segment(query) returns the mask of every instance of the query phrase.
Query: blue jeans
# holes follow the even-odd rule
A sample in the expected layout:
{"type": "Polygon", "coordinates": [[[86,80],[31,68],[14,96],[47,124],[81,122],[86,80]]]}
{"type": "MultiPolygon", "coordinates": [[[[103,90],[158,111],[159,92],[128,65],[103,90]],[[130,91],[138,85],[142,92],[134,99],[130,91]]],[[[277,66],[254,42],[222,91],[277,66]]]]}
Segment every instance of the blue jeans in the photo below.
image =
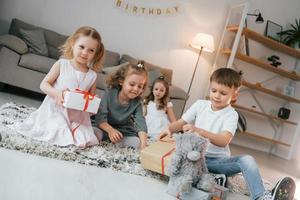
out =
{"type": "Polygon", "coordinates": [[[238,173],[242,172],[242,173],[247,185],[250,192],[251,198],[254,200],[261,196],[262,196],[265,191],[259,171],[256,163],[253,157],[249,155],[239,155],[241,156],[229,157],[206,157],[206,162],[209,172],[219,174],[224,174],[227,176],[231,176],[238,173]]]}

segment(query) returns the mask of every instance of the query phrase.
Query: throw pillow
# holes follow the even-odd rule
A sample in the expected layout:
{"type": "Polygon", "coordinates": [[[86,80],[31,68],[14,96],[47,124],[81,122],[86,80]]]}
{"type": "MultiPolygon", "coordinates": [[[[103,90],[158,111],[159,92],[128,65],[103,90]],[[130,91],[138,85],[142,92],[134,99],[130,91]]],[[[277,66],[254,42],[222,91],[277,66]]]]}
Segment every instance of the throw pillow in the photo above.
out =
{"type": "Polygon", "coordinates": [[[119,65],[110,67],[106,67],[102,69],[102,73],[106,75],[109,75],[113,73],[119,69],[120,68],[129,64],[130,63],[127,62],[123,63],[119,65]]]}
{"type": "Polygon", "coordinates": [[[15,51],[20,54],[24,54],[24,53],[28,52],[28,48],[25,42],[21,39],[13,35],[7,34],[8,35],[4,35],[0,36],[0,45],[6,46],[6,47],[10,48],[10,49],[15,51]]]}
{"type": "Polygon", "coordinates": [[[33,53],[45,56],[48,56],[48,49],[46,43],[44,34],[43,30],[37,29],[33,30],[29,30],[21,29],[19,30],[24,40],[29,47],[30,51],[33,53]]]}
{"type": "Polygon", "coordinates": [[[120,56],[120,54],[119,53],[107,50],[105,50],[104,55],[104,59],[102,61],[104,67],[106,67],[115,66],[119,64],[120,56]]]}

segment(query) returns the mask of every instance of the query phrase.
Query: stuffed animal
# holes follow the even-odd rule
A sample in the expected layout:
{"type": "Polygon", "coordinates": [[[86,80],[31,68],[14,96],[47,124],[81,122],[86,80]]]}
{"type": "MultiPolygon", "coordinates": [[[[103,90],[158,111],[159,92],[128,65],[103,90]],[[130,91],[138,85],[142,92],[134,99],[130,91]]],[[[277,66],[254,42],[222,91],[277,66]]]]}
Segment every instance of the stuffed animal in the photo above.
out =
{"type": "Polygon", "coordinates": [[[208,170],[205,162],[205,158],[204,154],[208,143],[208,140],[194,133],[185,133],[183,134],[174,135],[176,142],[176,146],[175,151],[172,155],[170,163],[167,168],[169,176],[170,176],[167,191],[168,194],[175,196],[179,199],[185,194],[190,193],[192,186],[196,187],[203,174],[207,174],[208,170]]]}

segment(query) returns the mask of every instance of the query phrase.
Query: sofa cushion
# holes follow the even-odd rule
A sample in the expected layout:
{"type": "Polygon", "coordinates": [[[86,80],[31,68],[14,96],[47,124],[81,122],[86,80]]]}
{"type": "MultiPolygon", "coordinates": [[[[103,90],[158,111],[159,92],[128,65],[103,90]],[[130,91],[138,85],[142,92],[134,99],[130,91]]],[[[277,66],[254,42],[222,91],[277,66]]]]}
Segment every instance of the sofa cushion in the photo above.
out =
{"type": "Polygon", "coordinates": [[[24,53],[28,52],[28,48],[25,42],[21,39],[13,35],[7,34],[5,35],[1,35],[0,38],[0,45],[6,46],[7,47],[12,50],[20,54],[24,54],[24,53]]]}
{"type": "Polygon", "coordinates": [[[107,67],[115,66],[120,64],[119,62],[120,58],[120,54],[119,53],[107,50],[105,50],[104,54],[103,65],[104,68],[107,67]]]}
{"type": "Polygon", "coordinates": [[[169,94],[171,98],[176,99],[182,99],[187,100],[189,96],[188,95],[184,90],[176,86],[172,85],[173,86],[170,86],[169,90],[169,94]]]}
{"type": "Polygon", "coordinates": [[[68,37],[68,36],[63,35],[53,31],[46,29],[42,29],[44,30],[45,38],[46,42],[48,47],[49,55],[50,58],[59,59],[61,55],[60,49],[59,48],[64,44],[68,37]]]}
{"type": "Polygon", "coordinates": [[[38,27],[24,22],[18,19],[12,19],[12,21],[10,25],[9,34],[15,35],[16,36],[20,38],[22,37],[22,36],[19,30],[20,30],[20,28],[27,30],[33,30],[38,28],[38,27]]]}
{"type": "Polygon", "coordinates": [[[129,64],[127,61],[126,63],[122,63],[122,64],[116,66],[108,67],[102,69],[102,73],[106,75],[109,75],[113,73],[119,69],[120,68],[129,64]]]}
{"type": "Polygon", "coordinates": [[[107,76],[104,74],[100,72],[101,73],[97,73],[96,86],[96,88],[104,90],[106,87],[106,82],[107,76]]]}
{"type": "MultiPolygon", "coordinates": [[[[155,69],[159,69],[161,73],[162,73],[165,78],[166,82],[167,81],[170,85],[172,81],[172,70],[170,69],[164,68],[150,63],[145,61],[145,66],[147,67],[148,71],[154,70],[155,69]]],[[[120,63],[129,62],[131,64],[136,65],[138,63],[138,59],[136,59],[128,55],[122,55],[120,62],[120,63]]]]}
{"type": "Polygon", "coordinates": [[[48,56],[48,50],[45,39],[43,30],[38,29],[32,30],[26,30],[21,28],[20,30],[19,30],[21,34],[24,41],[25,41],[29,48],[30,52],[34,53],[39,55],[48,56]]]}
{"type": "Polygon", "coordinates": [[[57,48],[61,46],[62,45],[63,45],[67,38],[67,36],[59,34],[59,33],[40,27],[30,24],[18,19],[14,18],[11,23],[9,31],[9,34],[11,34],[21,38],[20,29],[21,28],[27,30],[31,30],[38,29],[38,28],[44,31],[45,38],[48,49],[50,59],[51,58],[58,59],[60,56],[61,55],[59,49],[57,48]]]}
{"type": "Polygon", "coordinates": [[[155,69],[148,72],[148,85],[151,86],[152,86],[155,80],[161,76],[162,76],[162,74],[159,69],[155,69]]]}
{"type": "Polygon", "coordinates": [[[40,72],[44,73],[48,73],[50,69],[56,61],[57,60],[53,59],[43,56],[30,53],[22,55],[19,64],[21,66],[30,69],[40,72]]]}

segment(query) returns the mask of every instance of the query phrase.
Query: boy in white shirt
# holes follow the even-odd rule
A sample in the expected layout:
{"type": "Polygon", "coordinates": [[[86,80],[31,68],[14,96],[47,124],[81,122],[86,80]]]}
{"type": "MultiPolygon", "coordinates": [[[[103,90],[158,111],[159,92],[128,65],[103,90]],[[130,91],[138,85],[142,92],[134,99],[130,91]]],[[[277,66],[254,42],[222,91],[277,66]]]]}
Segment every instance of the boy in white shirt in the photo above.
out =
{"type": "Polygon", "coordinates": [[[209,100],[198,100],[187,110],[179,120],[170,124],[167,130],[160,133],[159,138],[162,138],[167,135],[172,136],[172,133],[180,131],[187,132],[194,132],[204,137],[209,139],[210,142],[207,148],[206,155],[206,160],[207,166],[210,172],[218,174],[225,174],[226,176],[230,176],[242,172],[250,192],[251,199],[255,200],[259,199],[272,200],[292,200],[295,192],[295,184],[292,178],[286,177],[280,180],[276,185],[272,192],[266,191],[263,185],[261,177],[256,163],[253,157],[249,155],[230,156],[229,144],[233,137],[236,131],[238,120],[238,114],[230,104],[236,101],[241,83],[241,74],[229,68],[220,68],[213,73],[210,78],[210,89],[209,100]],[[194,125],[190,123],[194,121],[194,125]]]}

